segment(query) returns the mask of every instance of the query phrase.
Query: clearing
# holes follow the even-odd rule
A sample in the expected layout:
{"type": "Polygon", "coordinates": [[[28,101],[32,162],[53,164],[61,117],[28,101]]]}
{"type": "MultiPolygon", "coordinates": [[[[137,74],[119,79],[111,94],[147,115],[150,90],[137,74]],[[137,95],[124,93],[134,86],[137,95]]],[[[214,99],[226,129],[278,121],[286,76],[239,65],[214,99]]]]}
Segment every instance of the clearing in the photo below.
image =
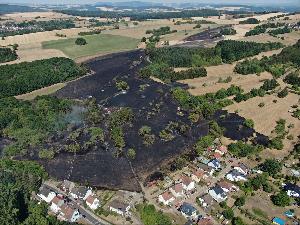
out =
{"type": "Polygon", "coordinates": [[[83,57],[100,54],[105,54],[135,49],[139,43],[138,39],[131,38],[122,36],[105,34],[100,34],[96,35],[92,35],[84,36],[87,42],[87,44],[83,46],[76,45],[75,42],[76,38],[64,39],[55,41],[43,42],[42,45],[44,49],[56,49],[61,51],[68,56],[73,59],[77,59],[83,57]]]}

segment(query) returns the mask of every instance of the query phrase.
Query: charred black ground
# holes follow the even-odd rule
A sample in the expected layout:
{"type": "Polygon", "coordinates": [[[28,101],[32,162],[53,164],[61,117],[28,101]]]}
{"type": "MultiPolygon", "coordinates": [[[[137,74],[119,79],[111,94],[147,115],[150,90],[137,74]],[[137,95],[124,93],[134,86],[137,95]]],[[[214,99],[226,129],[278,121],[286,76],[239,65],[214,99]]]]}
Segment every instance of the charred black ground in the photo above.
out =
{"type": "MultiPolygon", "coordinates": [[[[103,58],[99,58],[87,63],[88,67],[95,72],[94,74],[72,82],[55,94],[60,98],[67,98],[84,100],[92,97],[96,98],[97,102],[107,108],[126,107],[132,108],[134,115],[134,119],[131,126],[126,127],[125,131],[126,149],[133,148],[136,150],[136,157],[133,161],[128,159],[124,156],[118,157],[113,156],[114,146],[109,146],[105,149],[99,147],[83,154],[78,154],[62,153],[58,155],[52,160],[40,161],[51,175],[60,179],[68,179],[82,183],[87,183],[94,186],[115,189],[124,189],[137,191],[141,190],[139,183],[144,181],[145,177],[160,169],[164,163],[179,155],[187,152],[200,137],[208,134],[208,121],[204,120],[195,124],[191,123],[186,114],[179,114],[180,109],[177,103],[172,97],[170,92],[171,86],[167,85],[150,80],[143,80],[138,77],[137,72],[145,63],[145,55],[143,51],[139,50],[130,52],[115,54],[103,58]],[[190,125],[190,129],[183,134],[176,134],[174,139],[167,142],[161,140],[158,136],[159,132],[165,128],[170,121],[177,122],[190,125]],[[151,127],[153,133],[156,137],[154,144],[148,147],[144,146],[142,138],[138,134],[138,130],[145,125],[151,127]],[[129,86],[129,90],[125,92],[121,92],[116,88],[115,81],[119,79],[127,82],[129,86]]],[[[255,134],[259,143],[265,143],[268,139],[262,135],[258,134],[252,129],[247,128],[243,126],[244,119],[235,114],[228,114],[224,111],[220,111],[212,118],[226,128],[225,136],[229,137],[235,140],[247,139],[255,134]]]]}

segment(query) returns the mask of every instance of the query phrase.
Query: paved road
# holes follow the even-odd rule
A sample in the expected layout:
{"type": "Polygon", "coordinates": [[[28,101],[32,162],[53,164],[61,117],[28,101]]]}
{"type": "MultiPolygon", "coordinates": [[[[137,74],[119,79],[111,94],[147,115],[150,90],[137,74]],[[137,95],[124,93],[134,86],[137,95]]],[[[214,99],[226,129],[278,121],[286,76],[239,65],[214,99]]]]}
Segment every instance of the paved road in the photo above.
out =
{"type": "Polygon", "coordinates": [[[44,185],[50,189],[55,192],[63,195],[68,197],[74,204],[75,205],[76,205],[79,210],[79,211],[85,218],[86,219],[94,225],[111,225],[111,224],[104,220],[98,217],[91,211],[87,209],[82,206],[74,199],[66,193],[60,190],[60,189],[53,185],[48,182],[46,182],[42,185],[44,185]]]}

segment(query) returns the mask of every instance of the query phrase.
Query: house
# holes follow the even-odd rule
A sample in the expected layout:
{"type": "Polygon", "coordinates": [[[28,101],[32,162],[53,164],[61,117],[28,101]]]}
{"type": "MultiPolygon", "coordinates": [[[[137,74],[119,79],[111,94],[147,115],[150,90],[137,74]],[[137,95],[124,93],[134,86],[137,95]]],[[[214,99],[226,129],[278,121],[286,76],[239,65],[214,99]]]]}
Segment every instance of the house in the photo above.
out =
{"type": "Polygon", "coordinates": [[[285,212],[284,215],[290,218],[292,218],[296,215],[295,214],[293,210],[289,210],[285,212]]]}
{"type": "Polygon", "coordinates": [[[238,187],[237,187],[231,183],[224,180],[222,182],[221,180],[218,184],[218,186],[220,186],[225,192],[236,191],[238,190],[238,187]]]}
{"type": "Polygon", "coordinates": [[[275,224],[280,225],[285,225],[286,223],[284,220],[278,217],[274,217],[272,221],[274,225],[275,224]]]}
{"type": "Polygon", "coordinates": [[[288,183],[284,186],[284,190],[287,192],[288,196],[293,197],[300,198],[300,187],[295,184],[289,183],[288,183]]]}
{"type": "Polygon", "coordinates": [[[109,210],[118,214],[124,216],[130,215],[129,209],[130,211],[130,205],[122,202],[116,199],[117,200],[113,200],[109,205],[109,210]]]}
{"type": "Polygon", "coordinates": [[[195,183],[190,177],[186,176],[182,176],[181,178],[182,184],[184,190],[189,191],[193,190],[195,187],[195,183]]]}
{"type": "Polygon", "coordinates": [[[185,202],[180,206],[180,208],[179,209],[183,216],[184,216],[188,219],[196,219],[198,217],[198,213],[196,208],[190,204],[185,202]]]}
{"type": "Polygon", "coordinates": [[[218,147],[215,151],[215,152],[220,154],[223,155],[227,153],[227,151],[228,151],[226,146],[222,145],[218,147]]]}
{"type": "Polygon", "coordinates": [[[216,200],[217,202],[221,202],[226,200],[227,198],[226,192],[219,186],[215,186],[215,187],[209,190],[208,192],[212,198],[216,200]]]}
{"type": "Polygon", "coordinates": [[[41,198],[44,201],[48,203],[50,203],[56,195],[56,193],[51,190],[47,187],[43,185],[43,187],[42,185],[38,193],[37,192],[37,196],[41,198]]]}
{"type": "Polygon", "coordinates": [[[222,156],[219,152],[215,152],[213,155],[214,158],[217,159],[218,159],[222,158],[222,156]]]}
{"type": "Polygon", "coordinates": [[[246,176],[242,173],[236,170],[231,170],[226,176],[227,179],[234,182],[241,181],[245,181],[247,180],[246,176]]]}
{"type": "Polygon", "coordinates": [[[192,180],[198,183],[201,181],[201,178],[206,178],[207,176],[203,170],[193,170],[192,174],[191,175],[192,180]]]}
{"type": "Polygon", "coordinates": [[[210,160],[208,158],[201,156],[200,156],[196,158],[197,161],[203,164],[207,165],[208,164],[210,160]]]}
{"type": "Polygon", "coordinates": [[[210,196],[212,195],[206,194],[203,195],[199,197],[198,196],[199,203],[200,203],[202,207],[206,208],[211,207],[214,203],[214,199],[210,196]]]}
{"type": "Polygon", "coordinates": [[[236,170],[241,173],[245,175],[246,177],[247,173],[248,175],[249,169],[245,164],[241,163],[237,164],[239,165],[234,166],[234,168],[232,169],[236,170]]]}
{"type": "Polygon", "coordinates": [[[209,161],[208,166],[209,166],[217,170],[220,169],[221,169],[221,164],[219,160],[217,159],[213,159],[209,161]]]}
{"type": "Polygon", "coordinates": [[[65,204],[61,206],[61,209],[59,214],[57,218],[60,220],[65,221],[72,222],[76,222],[81,216],[78,209],[75,208],[69,205],[65,204]]]}
{"type": "Polygon", "coordinates": [[[57,196],[55,196],[52,200],[51,202],[50,209],[52,212],[57,213],[62,210],[61,209],[61,208],[64,204],[65,203],[63,198],[61,198],[57,196]]]}
{"type": "Polygon", "coordinates": [[[87,206],[88,206],[92,209],[95,210],[99,207],[100,203],[99,199],[91,195],[90,195],[86,198],[86,202],[87,206]]]}
{"type": "Polygon", "coordinates": [[[176,184],[170,188],[171,193],[177,198],[177,197],[181,197],[184,196],[184,191],[182,183],[177,183],[179,184],[176,184]]]}
{"type": "Polygon", "coordinates": [[[202,163],[200,163],[197,165],[198,169],[203,171],[209,175],[212,176],[215,170],[213,167],[206,165],[202,163]]]}
{"type": "Polygon", "coordinates": [[[158,201],[164,204],[165,205],[171,205],[171,204],[175,199],[175,198],[172,194],[171,192],[167,191],[162,194],[158,196],[158,201]]]}
{"type": "Polygon", "coordinates": [[[75,186],[75,183],[68,180],[64,180],[60,187],[61,191],[62,189],[63,191],[68,193],[72,191],[72,190],[75,186]]]}
{"type": "Polygon", "coordinates": [[[71,196],[75,199],[79,199],[86,200],[88,196],[92,194],[92,190],[86,187],[81,186],[79,187],[74,187],[70,193],[71,196]]]}
{"type": "Polygon", "coordinates": [[[214,223],[213,223],[211,218],[209,217],[204,217],[200,219],[199,218],[197,225],[214,225],[214,223]]]}
{"type": "Polygon", "coordinates": [[[291,169],[291,175],[296,177],[300,177],[300,170],[291,169]]]}

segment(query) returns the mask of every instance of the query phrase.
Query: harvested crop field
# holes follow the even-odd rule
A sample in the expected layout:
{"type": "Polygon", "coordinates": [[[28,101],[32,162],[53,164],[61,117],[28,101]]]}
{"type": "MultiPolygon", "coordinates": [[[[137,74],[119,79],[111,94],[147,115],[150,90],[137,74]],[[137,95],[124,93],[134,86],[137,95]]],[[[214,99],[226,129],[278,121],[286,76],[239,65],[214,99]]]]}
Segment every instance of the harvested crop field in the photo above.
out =
{"type": "Polygon", "coordinates": [[[11,19],[17,22],[21,22],[27,20],[33,20],[38,18],[38,20],[48,20],[59,19],[63,19],[73,17],[68,15],[54,12],[25,12],[21,13],[13,13],[1,15],[2,18],[5,19],[11,19]]]}
{"type": "Polygon", "coordinates": [[[271,135],[271,131],[274,129],[277,120],[281,118],[286,120],[288,124],[294,124],[294,128],[290,129],[290,133],[296,135],[300,133],[300,120],[293,117],[288,111],[292,109],[292,105],[298,104],[299,100],[299,96],[290,92],[287,97],[283,98],[279,98],[273,95],[269,95],[262,97],[258,97],[252,98],[244,102],[234,104],[225,108],[230,112],[234,112],[238,109],[238,114],[248,119],[252,119],[254,122],[255,126],[254,126],[257,131],[268,136],[271,135]],[[258,104],[262,102],[266,105],[263,107],[259,107],[258,104]],[[272,100],[277,100],[276,104],[272,100]]]}
{"type": "Polygon", "coordinates": [[[93,35],[84,36],[84,38],[87,42],[87,44],[83,46],[77,45],[75,43],[76,38],[64,39],[55,41],[43,42],[42,45],[44,49],[56,49],[61,51],[69,57],[75,59],[82,57],[94,55],[99,54],[105,54],[122,51],[130,50],[135,49],[140,41],[136,39],[122,36],[105,34],[99,34],[93,35]]]}

